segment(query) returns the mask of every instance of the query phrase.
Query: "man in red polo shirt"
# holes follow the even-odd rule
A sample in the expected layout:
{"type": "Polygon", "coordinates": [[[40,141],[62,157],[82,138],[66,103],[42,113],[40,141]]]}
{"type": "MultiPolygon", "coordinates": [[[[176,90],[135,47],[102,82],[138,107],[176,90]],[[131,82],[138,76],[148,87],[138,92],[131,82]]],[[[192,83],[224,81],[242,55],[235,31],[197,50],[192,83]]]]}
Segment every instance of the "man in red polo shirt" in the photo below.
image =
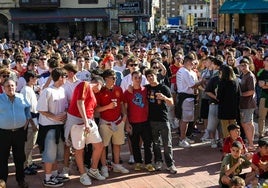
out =
{"type": "MultiPolygon", "coordinates": [[[[112,69],[108,69],[103,72],[103,77],[105,81],[105,86],[96,96],[98,105],[96,109],[97,112],[100,112],[100,125],[99,130],[103,140],[103,143],[105,147],[109,145],[111,139],[112,139],[113,149],[114,162],[113,169],[114,172],[129,173],[129,171],[119,164],[120,150],[121,147],[124,143],[125,136],[124,127],[126,119],[126,114],[123,102],[123,92],[121,87],[115,85],[116,77],[115,71],[111,70],[112,69]]],[[[106,150],[104,149],[102,153],[101,160],[102,165],[101,172],[104,177],[108,177],[109,176],[106,158],[106,150]]]]}

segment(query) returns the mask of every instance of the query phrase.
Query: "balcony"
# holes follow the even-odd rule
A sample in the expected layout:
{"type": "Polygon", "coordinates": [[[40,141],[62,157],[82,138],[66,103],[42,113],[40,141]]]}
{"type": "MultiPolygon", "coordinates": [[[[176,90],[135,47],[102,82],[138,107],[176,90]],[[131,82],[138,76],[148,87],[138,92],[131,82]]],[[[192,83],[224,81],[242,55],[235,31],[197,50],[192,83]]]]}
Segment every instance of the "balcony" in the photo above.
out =
{"type": "Polygon", "coordinates": [[[20,8],[35,9],[50,9],[59,8],[60,6],[60,0],[19,0],[19,2],[20,8]]]}

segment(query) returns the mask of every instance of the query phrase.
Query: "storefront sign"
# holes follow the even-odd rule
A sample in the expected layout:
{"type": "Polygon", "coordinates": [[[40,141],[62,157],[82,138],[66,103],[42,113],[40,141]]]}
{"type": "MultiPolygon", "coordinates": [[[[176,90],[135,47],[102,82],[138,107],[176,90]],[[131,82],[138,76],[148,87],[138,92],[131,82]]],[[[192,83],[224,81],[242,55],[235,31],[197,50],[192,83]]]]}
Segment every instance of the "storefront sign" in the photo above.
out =
{"type": "Polygon", "coordinates": [[[132,22],[133,22],[133,18],[119,18],[119,22],[123,23],[132,22]]]}
{"type": "Polygon", "coordinates": [[[128,2],[120,4],[119,5],[119,11],[139,11],[140,9],[140,2],[128,2]]]}
{"type": "Polygon", "coordinates": [[[94,22],[92,21],[100,22],[104,20],[101,18],[74,18],[74,22],[94,22]]]}

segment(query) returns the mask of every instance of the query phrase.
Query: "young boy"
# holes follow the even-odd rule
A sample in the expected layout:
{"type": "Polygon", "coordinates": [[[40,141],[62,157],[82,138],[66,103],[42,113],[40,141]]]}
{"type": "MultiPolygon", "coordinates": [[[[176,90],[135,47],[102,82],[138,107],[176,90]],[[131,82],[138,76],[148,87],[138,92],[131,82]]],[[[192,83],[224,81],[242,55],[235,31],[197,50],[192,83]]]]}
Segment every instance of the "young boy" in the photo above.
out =
{"type": "Polygon", "coordinates": [[[244,143],[242,138],[240,136],[240,127],[238,125],[234,124],[230,124],[227,128],[229,133],[229,136],[225,138],[223,146],[223,157],[227,155],[225,154],[231,153],[231,148],[234,141],[239,141],[241,144],[243,148],[242,149],[242,154],[244,154],[248,151],[247,150],[244,143]]]}
{"type": "Polygon", "coordinates": [[[233,141],[231,149],[231,153],[226,155],[223,160],[221,166],[219,183],[222,188],[226,187],[230,187],[232,184],[232,177],[234,176],[238,176],[244,179],[247,185],[255,176],[251,174],[247,174],[245,173],[241,174],[242,170],[242,169],[247,168],[251,166],[251,162],[244,156],[242,156],[242,151],[243,147],[241,143],[238,141],[233,141]]]}
{"type": "Polygon", "coordinates": [[[258,175],[260,179],[268,179],[268,139],[266,136],[258,141],[259,151],[253,154],[252,161],[253,165],[254,165],[257,167],[252,170],[258,175]]]}

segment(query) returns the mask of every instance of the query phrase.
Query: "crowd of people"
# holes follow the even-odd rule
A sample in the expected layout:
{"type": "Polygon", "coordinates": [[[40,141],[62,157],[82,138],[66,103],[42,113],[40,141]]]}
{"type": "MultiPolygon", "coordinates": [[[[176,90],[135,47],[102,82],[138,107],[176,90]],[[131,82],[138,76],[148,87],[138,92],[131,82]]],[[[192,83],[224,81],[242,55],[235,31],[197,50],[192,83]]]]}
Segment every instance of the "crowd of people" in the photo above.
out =
{"type": "Polygon", "coordinates": [[[268,142],[265,130],[265,121],[268,109],[268,35],[257,37],[243,34],[235,35],[211,32],[185,36],[170,34],[137,36],[133,35],[123,36],[115,34],[106,38],[100,35],[88,37],[84,39],[57,39],[50,41],[14,41],[0,40],[0,118],[4,123],[0,124],[0,142],[4,144],[0,148],[0,178],[6,182],[8,178],[8,160],[11,148],[16,169],[16,179],[20,187],[28,187],[28,183],[24,181],[25,175],[35,175],[42,166],[34,163],[31,154],[36,143],[40,148],[45,176],[42,185],[50,187],[59,187],[69,180],[69,166],[70,156],[74,155],[80,176],[80,182],[84,185],[92,185],[91,178],[104,181],[112,172],[128,174],[130,170],[123,166],[120,157],[121,148],[127,135],[130,154],[129,163],[134,164],[134,170],[138,171],[144,168],[150,172],[162,169],[164,161],[167,170],[172,174],[177,174],[177,169],[173,160],[172,137],[171,130],[176,128],[179,135],[178,147],[189,148],[196,140],[193,133],[198,129],[197,124],[203,122],[204,132],[201,141],[210,143],[212,148],[222,148],[223,158],[219,183],[223,187],[242,181],[238,177],[243,167],[252,167],[253,173],[241,176],[248,184],[254,182],[257,174],[260,179],[268,179],[268,142]],[[253,121],[254,114],[258,119],[259,150],[255,146],[254,141],[255,129],[253,121]],[[107,158],[111,146],[112,159],[107,158]],[[59,169],[58,162],[63,162],[63,168],[59,169]],[[162,157],[161,146],[165,150],[162,157]],[[141,152],[144,147],[144,160],[141,152]]]}

